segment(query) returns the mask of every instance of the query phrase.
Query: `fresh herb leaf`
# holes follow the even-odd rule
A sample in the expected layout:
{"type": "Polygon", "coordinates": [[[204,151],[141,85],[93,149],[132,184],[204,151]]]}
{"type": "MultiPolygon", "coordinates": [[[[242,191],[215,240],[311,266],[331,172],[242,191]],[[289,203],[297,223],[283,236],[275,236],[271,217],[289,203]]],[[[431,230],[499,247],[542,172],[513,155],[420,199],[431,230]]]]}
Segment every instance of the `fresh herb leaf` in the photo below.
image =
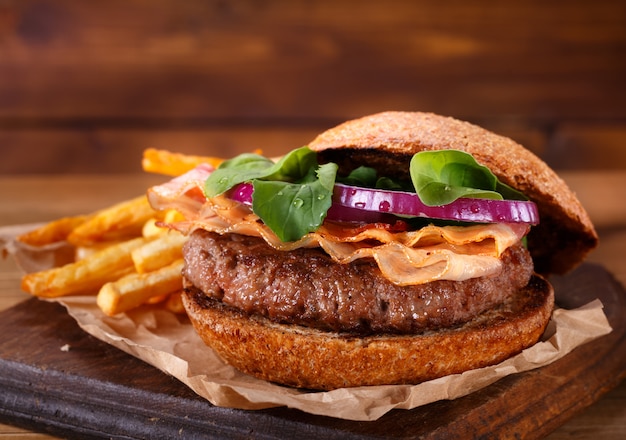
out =
{"type": "Polygon", "coordinates": [[[244,154],[224,162],[206,179],[204,191],[207,197],[214,197],[227,191],[239,183],[252,182],[253,187],[252,204],[253,211],[282,241],[293,241],[319,228],[332,202],[332,194],[337,172],[337,164],[331,163],[319,166],[316,153],[307,147],[302,147],[288,153],[276,163],[262,156],[253,154],[244,154]]]}
{"type": "Polygon", "coordinates": [[[243,154],[222,163],[209,177],[205,183],[204,191],[207,197],[214,197],[227,191],[239,183],[248,182],[258,179],[285,181],[294,181],[302,178],[307,174],[309,169],[317,165],[316,153],[306,147],[303,147],[292,151],[275,163],[271,160],[262,156],[254,154],[243,154]]]}
{"type": "Polygon", "coordinates": [[[515,189],[510,186],[503,183],[498,180],[496,188],[496,191],[502,195],[505,200],[517,200],[524,201],[528,199],[523,193],[515,189]]]}
{"type": "Polygon", "coordinates": [[[426,151],[415,154],[410,163],[411,178],[416,192],[424,204],[430,206],[438,206],[448,204],[461,197],[484,198],[502,200],[505,194],[509,199],[514,193],[516,198],[522,195],[505,184],[498,181],[497,177],[486,167],[477,163],[473,156],[465,152],[457,150],[442,150],[438,151],[426,151]]]}
{"type": "Polygon", "coordinates": [[[271,180],[291,182],[305,178],[310,173],[311,169],[315,170],[318,165],[316,153],[307,147],[302,147],[291,151],[276,162],[266,175],[257,177],[266,180],[271,180]]]}
{"type": "Polygon", "coordinates": [[[316,171],[316,175],[320,185],[324,190],[328,191],[331,196],[333,194],[338,169],[338,165],[334,163],[328,163],[318,167],[316,171]]]}
{"type": "Polygon", "coordinates": [[[329,163],[319,167],[316,172],[309,173],[299,182],[295,183],[271,180],[271,181],[258,179],[253,181],[253,210],[274,233],[284,242],[298,240],[306,234],[317,230],[324,220],[332,202],[332,195],[337,169],[337,164],[329,163]]]}
{"type": "Polygon", "coordinates": [[[348,175],[338,180],[342,183],[353,186],[368,187],[374,187],[376,183],[377,179],[377,172],[374,168],[363,166],[359,166],[351,171],[348,175]]]}
{"type": "Polygon", "coordinates": [[[404,185],[397,180],[386,177],[381,177],[377,179],[375,188],[379,189],[392,190],[398,190],[413,191],[412,187],[411,187],[410,183],[404,184],[404,185]]]}
{"type": "Polygon", "coordinates": [[[378,173],[374,168],[365,166],[359,166],[350,172],[347,176],[336,179],[341,183],[348,185],[362,187],[380,189],[386,189],[390,190],[394,189],[398,190],[405,189],[407,185],[403,185],[394,179],[387,177],[378,177],[378,173]]]}
{"type": "Polygon", "coordinates": [[[275,164],[269,159],[259,155],[253,154],[242,154],[224,162],[215,170],[211,174],[206,181],[204,187],[205,196],[209,198],[222,194],[236,185],[243,182],[249,181],[267,174],[275,164]]]}

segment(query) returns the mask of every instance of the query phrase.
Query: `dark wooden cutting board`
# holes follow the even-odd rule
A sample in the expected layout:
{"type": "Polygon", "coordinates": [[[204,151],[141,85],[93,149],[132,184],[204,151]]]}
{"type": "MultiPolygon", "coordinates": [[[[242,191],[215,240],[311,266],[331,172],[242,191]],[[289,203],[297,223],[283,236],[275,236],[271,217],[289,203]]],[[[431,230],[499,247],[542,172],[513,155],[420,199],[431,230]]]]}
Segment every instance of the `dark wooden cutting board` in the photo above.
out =
{"type": "Polygon", "coordinates": [[[182,383],[137,359],[84,333],[60,305],[30,299],[0,314],[0,422],[71,438],[192,438],[196,437],[333,439],[356,438],[448,438],[460,435],[471,438],[542,437],[595,401],[626,377],[626,294],[622,286],[600,266],[585,264],[568,276],[552,279],[560,306],[569,308],[578,306],[597,298],[602,299],[606,314],[614,330],[608,335],[578,348],[559,361],[543,368],[507,377],[473,394],[451,401],[440,401],[411,410],[394,410],[375,422],[357,422],[312,415],[286,408],[252,411],[216,407],[196,395],[182,383]]]}

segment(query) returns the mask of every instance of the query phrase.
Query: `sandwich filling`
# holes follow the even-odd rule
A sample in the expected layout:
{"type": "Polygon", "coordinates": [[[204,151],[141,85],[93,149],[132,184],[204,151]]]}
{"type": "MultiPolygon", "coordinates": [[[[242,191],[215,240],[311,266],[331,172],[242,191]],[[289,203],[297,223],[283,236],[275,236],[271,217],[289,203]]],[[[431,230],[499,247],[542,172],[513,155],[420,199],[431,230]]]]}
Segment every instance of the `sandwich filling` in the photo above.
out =
{"type": "MultiPolygon", "coordinates": [[[[530,229],[529,221],[481,223],[435,222],[426,218],[417,228],[410,223],[415,219],[401,213],[379,219],[388,221],[358,221],[360,215],[367,216],[367,202],[357,211],[355,222],[333,217],[327,203],[319,222],[285,241],[283,234],[289,227],[276,231],[282,224],[271,219],[278,217],[282,201],[268,211],[264,200],[261,209],[255,209],[255,194],[265,191],[265,182],[257,185],[243,179],[244,171],[200,166],[163,185],[152,187],[148,194],[152,206],[157,209],[175,209],[183,215],[184,220],[169,225],[190,237],[184,249],[185,265],[183,273],[187,288],[203,291],[209,301],[217,301],[252,315],[260,315],[275,321],[355,334],[388,333],[408,334],[459,325],[488,310],[503,304],[528,284],[533,272],[532,258],[521,242],[530,229]]],[[[313,172],[307,171],[303,182],[279,182],[268,198],[275,199],[275,193],[294,191],[294,198],[300,201],[303,193],[332,197],[335,177],[329,178],[330,188],[306,189],[313,172]]],[[[408,193],[380,192],[378,196],[391,197],[389,207],[408,193]]],[[[263,162],[272,178],[281,173],[276,166],[263,162]]],[[[286,217],[298,217],[297,207],[291,200],[286,217]]],[[[255,157],[244,159],[244,169],[250,161],[261,161],[255,157]]],[[[341,191],[360,194],[360,190],[347,188],[341,191]]],[[[266,170],[251,174],[263,179],[266,170]]],[[[456,190],[462,195],[468,195],[469,189],[456,190]]]]}
{"type": "Polygon", "coordinates": [[[165,184],[151,188],[148,195],[151,203],[156,209],[174,209],[182,213],[185,220],[169,226],[189,235],[197,229],[223,234],[237,234],[262,238],[272,248],[281,251],[289,251],[301,248],[321,248],[335,262],[341,264],[351,263],[362,259],[374,261],[385,278],[391,282],[400,286],[424,284],[437,280],[460,281],[497,274],[502,270],[501,255],[511,246],[518,243],[528,233],[530,226],[526,223],[482,223],[446,226],[431,224],[411,230],[400,220],[394,224],[384,223],[352,223],[325,221],[314,230],[293,241],[284,241],[253,211],[252,207],[223,195],[207,197],[204,192],[205,182],[214,171],[212,167],[201,166],[165,184]]]}

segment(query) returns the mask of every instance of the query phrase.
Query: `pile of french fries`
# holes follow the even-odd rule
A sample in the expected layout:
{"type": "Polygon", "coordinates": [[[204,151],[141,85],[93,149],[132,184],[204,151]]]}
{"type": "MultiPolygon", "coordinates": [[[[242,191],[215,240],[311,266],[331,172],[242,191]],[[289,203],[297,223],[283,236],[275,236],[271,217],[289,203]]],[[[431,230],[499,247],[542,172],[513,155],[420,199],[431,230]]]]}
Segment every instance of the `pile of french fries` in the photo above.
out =
{"type": "MultiPolygon", "coordinates": [[[[133,199],[121,202],[92,214],[63,218],[48,223],[17,238],[20,242],[36,247],[64,241],[74,246],[76,250],[75,261],[62,266],[23,275],[21,287],[25,291],[41,298],[56,298],[68,295],[97,294],[97,304],[105,314],[111,316],[128,311],[143,304],[161,304],[171,312],[184,313],[180,297],[182,290],[182,247],[187,238],[176,231],[158,226],[159,222],[172,222],[179,219],[180,214],[175,211],[156,212],[151,208],[144,194],[133,199]]],[[[201,163],[208,163],[216,167],[221,162],[220,158],[185,155],[162,150],[150,149],[144,151],[142,166],[145,171],[172,176],[181,175],[201,163]]]]}

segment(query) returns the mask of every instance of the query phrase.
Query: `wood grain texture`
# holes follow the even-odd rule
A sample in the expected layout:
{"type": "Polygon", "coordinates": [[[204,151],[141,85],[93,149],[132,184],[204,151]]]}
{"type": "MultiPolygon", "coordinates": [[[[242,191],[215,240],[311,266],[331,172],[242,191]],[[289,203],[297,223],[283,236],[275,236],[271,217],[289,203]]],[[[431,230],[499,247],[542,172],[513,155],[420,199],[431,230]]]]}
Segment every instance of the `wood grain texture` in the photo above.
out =
{"type": "Polygon", "coordinates": [[[0,174],[54,174],[73,173],[77,174],[132,173],[141,173],[141,157],[145,148],[158,148],[183,153],[222,157],[229,157],[259,149],[270,157],[281,155],[290,150],[306,144],[321,130],[304,127],[265,128],[235,127],[219,127],[200,129],[152,129],[140,128],[136,129],[102,128],[95,127],[81,130],[65,129],[37,130],[0,130],[0,143],[3,159],[0,163],[0,174]]]}
{"type": "Polygon", "coordinates": [[[504,6],[487,1],[476,2],[452,1],[444,6],[423,1],[393,0],[382,6],[377,2],[244,1],[233,5],[227,2],[119,1],[89,4],[68,1],[30,0],[3,2],[2,77],[0,83],[0,116],[12,118],[260,118],[352,117],[379,110],[381,105],[401,109],[416,107],[453,115],[534,115],[538,118],[559,117],[584,118],[625,117],[622,81],[626,67],[624,58],[626,7],[622,2],[600,0],[592,4],[580,1],[524,1],[504,6]]]}
{"type": "Polygon", "coordinates": [[[67,0],[6,0],[0,4],[0,150],[11,153],[0,172],[100,172],[115,170],[123,151],[135,152],[158,137],[172,140],[172,148],[204,148],[212,154],[235,144],[234,152],[246,148],[250,142],[234,134],[229,141],[219,142],[219,132],[262,131],[273,128],[301,130],[302,135],[269,143],[276,149],[299,146],[315,133],[347,119],[385,110],[428,110],[478,123],[503,134],[524,133],[517,140],[549,158],[551,164],[568,168],[626,168],[625,140],[626,134],[626,3],[612,0],[547,2],[528,0],[502,5],[487,0],[438,2],[393,0],[383,3],[371,1],[244,1],[235,3],[219,1],[119,0],[89,4],[67,0]],[[62,160],[31,160],[45,148],[52,157],[77,158],[69,164],[62,160]]]}

